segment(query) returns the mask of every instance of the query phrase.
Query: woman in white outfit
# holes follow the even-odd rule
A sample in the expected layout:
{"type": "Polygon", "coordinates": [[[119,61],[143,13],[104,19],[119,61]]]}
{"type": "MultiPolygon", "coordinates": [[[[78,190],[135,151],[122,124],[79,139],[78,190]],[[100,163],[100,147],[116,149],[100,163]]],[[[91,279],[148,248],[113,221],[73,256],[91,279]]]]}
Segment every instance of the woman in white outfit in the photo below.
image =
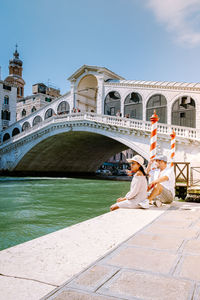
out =
{"type": "Polygon", "coordinates": [[[141,156],[137,155],[136,155],[130,159],[126,159],[131,165],[131,172],[136,174],[133,177],[131,184],[130,190],[126,195],[126,196],[122,198],[118,198],[115,204],[113,204],[110,208],[111,211],[115,210],[119,208],[137,208],[141,207],[138,204],[147,198],[147,181],[146,176],[143,165],[144,161],[144,160],[141,156]]]}

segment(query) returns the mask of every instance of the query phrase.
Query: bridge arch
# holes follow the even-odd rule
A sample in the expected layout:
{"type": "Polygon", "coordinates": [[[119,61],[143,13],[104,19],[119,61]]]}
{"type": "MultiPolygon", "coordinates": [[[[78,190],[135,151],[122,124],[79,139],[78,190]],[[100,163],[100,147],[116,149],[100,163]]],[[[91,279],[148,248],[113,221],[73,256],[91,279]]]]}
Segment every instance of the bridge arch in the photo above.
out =
{"type": "Polygon", "coordinates": [[[171,112],[171,124],[180,126],[196,128],[196,105],[195,101],[192,97],[185,95],[184,95],[175,100],[172,105],[171,112]]]}
{"type": "Polygon", "coordinates": [[[29,122],[27,121],[23,123],[22,127],[22,131],[24,131],[28,130],[31,126],[29,122]]]}
{"type": "Polygon", "coordinates": [[[20,133],[20,131],[18,127],[15,127],[12,131],[12,137],[20,133]]]}
{"type": "Polygon", "coordinates": [[[131,92],[125,97],[124,104],[124,116],[126,117],[127,115],[131,118],[142,120],[143,118],[143,109],[142,98],[140,94],[135,92],[131,92]]]}
{"type": "Polygon", "coordinates": [[[97,110],[97,100],[98,82],[96,76],[92,74],[88,74],[84,76],[77,82],[76,99],[76,108],[80,110],[82,112],[86,111],[87,112],[96,112],[97,110]]]}
{"type": "Polygon", "coordinates": [[[43,121],[41,116],[39,115],[38,115],[34,117],[33,121],[32,126],[34,126],[43,121]]]}
{"type": "Polygon", "coordinates": [[[108,93],[105,98],[104,103],[104,113],[105,115],[109,115],[116,116],[116,115],[118,112],[121,113],[121,96],[119,92],[114,90],[109,92],[108,93]]]}
{"type": "Polygon", "coordinates": [[[57,109],[57,113],[58,115],[63,114],[68,114],[70,111],[70,107],[68,102],[66,101],[62,101],[58,104],[57,109]]]}
{"type": "Polygon", "coordinates": [[[131,148],[148,160],[149,141],[146,148],[143,144],[142,147],[136,138],[134,142],[130,140],[129,135],[127,136],[114,132],[91,127],[90,128],[82,127],[79,123],[72,130],[69,125],[68,131],[64,126],[59,129],[49,130],[48,137],[44,135],[40,135],[37,139],[32,139],[32,141],[26,145],[24,151],[22,151],[19,157],[14,162],[15,166],[14,171],[41,172],[81,172],[94,172],[102,163],[115,154],[129,148],[131,148]]]}
{"type": "Polygon", "coordinates": [[[159,122],[162,123],[167,123],[167,101],[165,96],[161,94],[153,94],[148,100],[146,104],[146,119],[148,122],[150,118],[153,114],[154,110],[156,110],[156,112],[159,117],[159,122]]]}
{"type": "Polygon", "coordinates": [[[5,133],[3,137],[3,142],[4,142],[10,139],[10,134],[9,133],[5,133]]]}
{"type": "Polygon", "coordinates": [[[46,110],[44,117],[44,119],[47,119],[51,117],[55,114],[54,110],[51,108],[50,108],[46,110]]]}

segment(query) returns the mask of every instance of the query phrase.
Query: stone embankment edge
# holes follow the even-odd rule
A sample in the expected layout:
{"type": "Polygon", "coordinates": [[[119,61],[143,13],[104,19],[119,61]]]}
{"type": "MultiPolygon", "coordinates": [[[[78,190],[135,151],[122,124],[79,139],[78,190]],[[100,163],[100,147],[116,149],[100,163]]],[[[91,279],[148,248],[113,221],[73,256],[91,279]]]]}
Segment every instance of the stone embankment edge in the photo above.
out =
{"type": "Polygon", "coordinates": [[[5,276],[0,276],[0,298],[11,300],[16,294],[20,300],[26,299],[33,300],[42,298],[48,293],[55,290],[55,287],[63,285],[67,280],[71,280],[74,275],[81,272],[95,261],[105,256],[134,234],[152,222],[158,217],[164,213],[166,209],[136,210],[132,210],[124,209],[105,214],[74,225],[33,240],[7,249],[0,252],[0,273],[5,276]],[[43,286],[49,283],[53,288],[49,290],[43,286]],[[4,285],[7,275],[7,289],[4,285]],[[12,286],[8,285],[12,280],[12,286]],[[35,282],[34,288],[32,288],[33,282],[35,282]],[[14,295],[11,293],[13,289],[14,295]],[[19,286],[21,290],[19,293],[19,286]]]}

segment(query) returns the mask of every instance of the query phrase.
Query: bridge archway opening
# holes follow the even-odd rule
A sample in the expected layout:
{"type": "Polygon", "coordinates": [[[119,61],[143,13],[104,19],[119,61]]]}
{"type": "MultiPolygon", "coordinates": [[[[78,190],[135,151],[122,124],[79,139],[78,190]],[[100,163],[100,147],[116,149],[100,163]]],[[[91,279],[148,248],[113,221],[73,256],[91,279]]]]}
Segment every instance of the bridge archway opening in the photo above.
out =
{"type": "Polygon", "coordinates": [[[159,94],[154,94],[156,95],[151,96],[147,103],[146,112],[146,120],[149,121],[151,116],[153,115],[154,111],[155,109],[156,111],[156,113],[159,117],[159,122],[162,123],[167,123],[167,101],[165,97],[163,95],[159,94]]]}
{"type": "Polygon", "coordinates": [[[172,108],[172,125],[176,125],[180,126],[196,128],[196,115],[195,102],[191,97],[187,96],[182,96],[184,97],[181,97],[174,102],[172,108]]]}
{"type": "Polygon", "coordinates": [[[142,120],[143,118],[142,100],[142,98],[138,93],[132,92],[125,98],[124,107],[124,116],[127,117],[125,116],[132,118],[142,120]]]}
{"type": "Polygon", "coordinates": [[[57,114],[59,115],[64,114],[68,114],[70,111],[70,107],[68,102],[67,101],[63,101],[59,103],[57,110],[57,114]]]}
{"type": "Polygon", "coordinates": [[[36,116],[33,120],[33,126],[35,126],[41,122],[42,122],[42,120],[41,116],[36,116]]]}
{"type": "Polygon", "coordinates": [[[105,115],[109,115],[116,116],[117,113],[121,113],[121,98],[120,94],[116,91],[112,91],[108,93],[105,99],[104,106],[104,113],[105,115]]]}
{"type": "Polygon", "coordinates": [[[26,131],[27,130],[31,127],[30,123],[26,121],[26,122],[23,123],[22,127],[22,131],[26,131]]]}
{"type": "Polygon", "coordinates": [[[76,108],[80,110],[82,113],[82,111],[91,112],[95,112],[96,114],[97,108],[97,98],[98,86],[98,82],[95,76],[90,74],[85,76],[80,80],[80,81],[77,88],[76,97],[76,108]]]}
{"type": "Polygon", "coordinates": [[[70,131],[51,136],[35,145],[30,151],[25,154],[19,162],[14,171],[32,173],[36,174],[47,173],[51,174],[56,173],[94,173],[104,162],[117,153],[118,153],[129,148],[129,147],[109,137],[95,133],[83,131],[70,131]]]}
{"type": "Polygon", "coordinates": [[[3,136],[3,142],[4,142],[10,139],[10,135],[11,134],[7,133],[3,136]]]}
{"type": "Polygon", "coordinates": [[[47,119],[51,117],[55,114],[54,110],[51,108],[50,108],[45,112],[45,116],[44,119],[47,119]]]}
{"type": "Polygon", "coordinates": [[[20,133],[19,127],[18,129],[17,127],[13,129],[12,133],[12,137],[20,133]]]}

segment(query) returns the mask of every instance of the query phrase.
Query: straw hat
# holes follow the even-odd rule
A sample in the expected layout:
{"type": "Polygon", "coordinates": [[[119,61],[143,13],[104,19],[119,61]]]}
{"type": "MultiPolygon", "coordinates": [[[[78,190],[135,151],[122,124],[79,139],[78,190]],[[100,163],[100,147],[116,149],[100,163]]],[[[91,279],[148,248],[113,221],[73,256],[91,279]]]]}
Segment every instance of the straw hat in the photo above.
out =
{"type": "Polygon", "coordinates": [[[136,162],[142,166],[144,169],[143,163],[144,165],[144,161],[143,157],[142,157],[139,155],[134,155],[136,156],[131,157],[133,158],[127,159],[128,163],[136,162]]]}

